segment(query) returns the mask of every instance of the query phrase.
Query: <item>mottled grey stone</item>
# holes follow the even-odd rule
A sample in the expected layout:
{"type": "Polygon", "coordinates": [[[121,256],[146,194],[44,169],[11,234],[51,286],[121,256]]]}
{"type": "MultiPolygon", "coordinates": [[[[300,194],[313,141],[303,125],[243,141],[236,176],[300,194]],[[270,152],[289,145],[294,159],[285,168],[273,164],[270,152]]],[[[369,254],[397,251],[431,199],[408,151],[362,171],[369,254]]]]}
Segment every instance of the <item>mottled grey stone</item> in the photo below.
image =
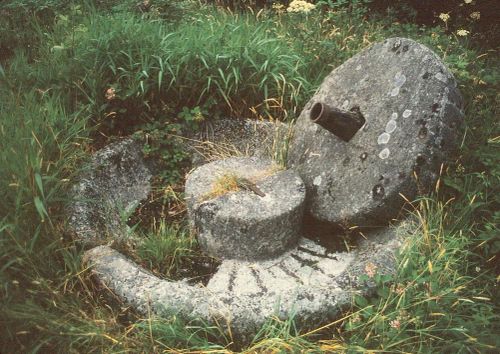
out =
{"type": "MultiPolygon", "coordinates": [[[[230,259],[223,262],[206,286],[189,284],[187,280],[179,281],[168,281],[155,276],[107,245],[97,246],[85,252],[84,258],[96,280],[106,289],[113,291],[122,301],[144,315],[152,314],[167,317],[173,314],[187,320],[201,320],[220,327],[233,336],[234,341],[241,344],[249,343],[267,320],[273,316],[283,319],[293,316],[298,325],[305,328],[313,328],[337,317],[342,309],[350,305],[353,294],[369,294],[374,288],[374,282],[362,280],[361,276],[366,274],[367,265],[381,274],[392,274],[395,270],[394,252],[400,248],[406,232],[418,229],[407,222],[395,228],[385,228],[366,237],[352,253],[330,251],[307,238],[300,238],[296,246],[272,259],[257,261],[230,259]]],[[[125,140],[107,147],[97,153],[85,175],[75,187],[75,191],[84,191],[87,198],[72,207],[72,225],[77,227],[79,241],[88,244],[102,243],[104,235],[122,238],[122,226],[115,230],[109,230],[116,224],[125,225],[115,212],[108,221],[105,205],[112,207],[118,203],[132,209],[137,201],[145,197],[149,188],[150,175],[140,153],[140,147],[130,140],[125,140]],[[128,169],[143,171],[138,174],[128,169]]],[[[244,162],[245,168],[262,170],[267,164],[258,159],[244,162]]],[[[263,192],[268,192],[269,185],[256,183],[263,192]]],[[[292,230],[293,235],[290,239],[296,237],[296,230],[292,230]]]]}
{"type": "Polygon", "coordinates": [[[291,170],[281,170],[269,160],[252,157],[235,157],[208,163],[194,170],[188,177],[186,181],[185,191],[189,215],[198,233],[199,244],[206,253],[216,258],[263,259],[278,255],[295,245],[300,235],[305,195],[305,187],[297,173],[291,170]],[[254,181],[256,186],[265,196],[261,196],[250,190],[241,189],[213,197],[208,195],[221,177],[228,174],[254,181]]]}
{"type": "Polygon", "coordinates": [[[316,93],[306,105],[297,121],[288,154],[288,166],[299,172],[306,185],[307,191],[306,210],[318,220],[345,226],[378,226],[397,216],[404,202],[402,195],[411,200],[420,192],[426,191],[436,179],[440,167],[457,145],[457,128],[463,120],[463,103],[454,78],[435,53],[426,47],[410,39],[393,38],[375,44],[351,58],[328,75],[316,93]],[[345,110],[358,106],[367,123],[347,143],[309,119],[310,109],[317,101],[345,110]]]}
{"type": "Polygon", "coordinates": [[[149,168],[144,161],[140,145],[130,138],[109,145],[98,151],[92,158],[88,166],[70,192],[72,201],[69,207],[69,228],[76,240],[85,245],[92,245],[101,244],[114,239],[123,239],[127,237],[126,216],[133,211],[139,202],[146,198],[151,189],[150,182],[152,176],[149,168]]]}
{"type": "Polygon", "coordinates": [[[374,290],[375,282],[363,280],[362,276],[367,276],[367,268],[378,274],[394,274],[396,269],[395,253],[402,245],[406,236],[418,228],[407,221],[396,227],[385,228],[368,235],[353,252],[331,252],[309,239],[301,238],[298,246],[276,258],[264,261],[225,260],[221,265],[206,287],[190,285],[183,281],[174,282],[158,278],[108,246],[99,246],[86,252],[84,259],[99,282],[119,296],[123,301],[145,315],[154,314],[166,317],[174,313],[185,320],[200,319],[207,323],[219,326],[233,335],[234,342],[247,344],[270,317],[275,316],[283,320],[293,316],[298,326],[305,328],[314,328],[336,318],[342,310],[351,305],[353,294],[368,295],[374,290]]]}

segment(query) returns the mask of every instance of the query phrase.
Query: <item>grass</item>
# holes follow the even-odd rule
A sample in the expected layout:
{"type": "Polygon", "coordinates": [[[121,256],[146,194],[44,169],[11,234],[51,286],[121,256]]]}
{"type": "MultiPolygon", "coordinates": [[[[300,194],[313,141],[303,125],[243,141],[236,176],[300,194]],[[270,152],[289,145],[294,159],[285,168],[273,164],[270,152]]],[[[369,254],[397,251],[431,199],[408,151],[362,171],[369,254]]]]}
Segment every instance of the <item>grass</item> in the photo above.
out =
{"type": "Polygon", "coordinates": [[[215,198],[226,194],[230,192],[240,190],[240,187],[238,183],[238,178],[239,178],[237,174],[233,172],[226,172],[217,177],[214,181],[210,187],[210,189],[207,194],[202,197],[203,200],[207,200],[215,198]]]}
{"type": "Polygon", "coordinates": [[[187,229],[183,229],[176,225],[168,225],[162,220],[153,226],[153,232],[143,235],[144,241],[140,243],[136,251],[139,258],[149,263],[149,267],[154,269],[168,277],[174,274],[180,265],[182,258],[190,255],[196,243],[194,236],[187,229]]]}
{"type": "MultiPolygon", "coordinates": [[[[499,70],[497,49],[484,47],[472,37],[460,38],[438,27],[421,27],[389,17],[365,16],[365,11],[339,11],[302,15],[291,15],[269,11],[236,13],[188,4],[180,20],[165,17],[167,2],[155,2],[158,12],[140,13],[132,2],[84,3],[50,1],[43,7],[30,1],[9,1],[0,6],[0,11],[7,11],[9,20],[0,24],[0,191],[3,198],[0,208],[0,352],[229,352],[236,349],[218,328],[198,323],[184,324],[176,318],[143,318],[125,308],[91,280],[81,262],[82,250],[64,234],[67,191],[84,160],[106,136],[125,134],[142,128],[147,124],[184,130],[197,129],[191,118],[201,112],[208,118],[246,116],[292,120],[322,79],[331,69],[374,41],[396,35],[412,37],[434,49],[454,72],[466,102],[466,122],[459,155],[444,171],[434,193],[414,202],[415,233],[400,253],[398,273],[393,279],[376,275],[378,297],[356,298],[350,310],[338,321],[308,332],[296,327],[292,318],[286,321],[271,318],[244,352],[334,352],[338,351],[429,352],[494,352],[499,344],[498,255],[500,248],[500,189],[499,70]],[[108,100],[104,94],[112,86],[117,96],[108,100]]],[[[190,248],[193,241],[188,234],[172,225],[160,224],[141,247],[141,256],[155,267],[172,271],[176,266],[176,252],[190,248]]]]}

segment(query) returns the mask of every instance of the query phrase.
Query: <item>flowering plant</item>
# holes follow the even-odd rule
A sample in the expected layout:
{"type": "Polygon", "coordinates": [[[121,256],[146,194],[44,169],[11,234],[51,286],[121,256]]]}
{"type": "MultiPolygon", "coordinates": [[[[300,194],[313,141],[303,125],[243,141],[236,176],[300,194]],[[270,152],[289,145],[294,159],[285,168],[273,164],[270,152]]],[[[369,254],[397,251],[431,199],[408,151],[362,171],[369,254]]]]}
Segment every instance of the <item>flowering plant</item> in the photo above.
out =
{"type": "Polygon", "coordinates": [[[296,13],[308,13],[312,10],[314,10],[316,6],[313,4],[303,0],[293,0],[289,5],[287,9],[287,12],[296,13]]]}

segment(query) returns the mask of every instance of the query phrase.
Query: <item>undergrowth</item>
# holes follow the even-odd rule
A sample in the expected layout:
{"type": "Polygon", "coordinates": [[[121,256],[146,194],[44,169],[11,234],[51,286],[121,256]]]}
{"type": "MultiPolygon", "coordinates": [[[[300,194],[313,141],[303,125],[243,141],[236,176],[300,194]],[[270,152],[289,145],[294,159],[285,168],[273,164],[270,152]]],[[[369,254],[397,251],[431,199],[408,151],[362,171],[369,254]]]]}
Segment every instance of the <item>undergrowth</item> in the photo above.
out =
{"type": "MultiPolygon", "coordinates": [[[[177,129],[187,134],[220,117],[247,117],[292,120],[327,73],[358,51],[376,41],[396,35],[414,38],[435,50],[455,74],[466,103],[466,126],[462,136],[459,158],[443,171],[435,192],[414,202],[415,231],[400,254],[398,273],[393,279],[378,275],[375,268],[366,273],[378,283],[376,298],[356,298],[351,309],[336,321],[308,332],[296,326],[293,320],[270,319],[244,352],[351,352],[364,351],[405,352],[494,352],[500,345],[498,283],[500,164],[499,94],[500,71],[496,49],[446,31],[443,26],[423,27],[391,17],[370,16],[363,6],[325,8],[306,14],[290,14],[278,9],[233,12],[188,2],[167,12],[174,2],[165,1],[151,2],[152,8],[137,7],[135,2],[47,2],[42,6],[39,2],[18,0],[1,3],[0,41],[0,191],[3,198],[0,208],[0,352],[229,352],[235,348],[218,327],[197,323],[184,323],[174,316],[164,319],[135,314],[93,282],[81,261],[82,249],[65,236],[65,206],[69,201],[66,194],[84,160],[109,137],[141,130],[144,136],[158,134],[155,144],[145,144],[145,153],[163,154],[173,170],[164,183],[176,183],[183,175],[174,173],[184,159],[175,142],[156,143],[177,129]]],[[[191,248],[193,239],[171,224],[161,224],[138,251],[153,267],[172,270],[179,265],[174,253],[191,248]]]]}

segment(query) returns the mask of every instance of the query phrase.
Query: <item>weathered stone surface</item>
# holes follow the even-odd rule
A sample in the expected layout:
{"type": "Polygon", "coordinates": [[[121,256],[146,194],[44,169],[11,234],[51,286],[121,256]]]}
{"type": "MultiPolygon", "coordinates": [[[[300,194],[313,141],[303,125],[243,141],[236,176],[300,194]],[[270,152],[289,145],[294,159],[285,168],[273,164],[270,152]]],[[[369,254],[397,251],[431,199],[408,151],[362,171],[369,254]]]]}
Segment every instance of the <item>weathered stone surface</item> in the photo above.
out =
{"type": "Polygon", "coordinates": [[[72,203],[69,207],[69,228],[79,242],[88,245],[102,244],[112,239],[122,239],[127,236],[127,229],[126,220],[121,220],[136,207],[139,201],[146,198],[151,189],[150,182],[152,175],[143,158],[140,145],[132,139],[128,138],[109,145],[97,152],[75,186],[71,190],[72,203]]]}
{"type": "Polygon", "coordinates": [[[329,251],[308,239],[301,238],[297,247],[272,260],[253,262],[234,260],[225,260],[206,287],[189,285],[181,281],[175,282],[159,279],[108,246],[100,246],[87,251],[84,258],[96,278],[128,304],[146,316],[151,313],[166,317],[173,313],[186,320],[199,319],[212,324],[224,327],[238,343],[248,343],[271,315],[283,319],[293,315],[297,325],[309,328],[317,327],[339,315],[341,310],[350,305],[354,294],[368,295],[374,288],[375,283],[361,281],[359,276],[366,275],[368,269],[377,274],[393,274],[395,270],[394,252],[401,247],[405,236],[412,230],[417,228],[406,222],[394,228],[385,228],[370,235],[360,243],[356,251],[348,253],[329,251]]]}
{"type": "Polygon", "coordinates": [[[203,251],[216,258],[257,259],[263,259],[278,255],[295,245],[300,235],[305,195],[304,184],[296,172],[279,170],[271,161],[254,157],[239,157],[211,162],[196,169],[187,178],[185,190],[189,216],[198,232],[198,239],[203,251]],[[255,186],[265,195],[261,196],[250,190],[241,189],[214,197],[206,197],[223,175],[232,175],[255,182],[255,186]]]}
{"type": "MultiPolygon", "coordinates": [[[[84,258],[96,279],[126,303],[144,315],[155,314],[163,316],[174,314],[188,320],[198,319],[221,327],[233,335],[235,342],[242,344],[248,343],[271,315],[284,319],[293,315],[298,325],[311,328],[333,319],[340,314],[341,309],[350,305],[353,293],[367,294],[373,290],[374,282],[362,282],[359,277],[366,273],[367,265],[382,275],[395,272],[394,253],[400,246],[407,231],[414,228],[404,224],[395,228],[386,228],[366,237],[358,246],[355,251],[350,253],[330,251],[308,239],[300,238],[296,246],[273,259],[261,261],[225,260],[205,287],[201,285],[190,285],[187,279],[182,281],[169,281],[156,277],[107,245],[94,247],[85,253],[84,258]]],[[[104,205],[112,206],[117,201],[131,207],[148,193],[150,176],[147,168],[143,164],[140,148],[131,141],[125,140],[104,149],[96,154],[86,175],[74,189],[83,191],[93,198],[82,200],[72,212],[81,211],[82,215],[72,215],[73,224],[78,226],[80,241],[89,244],[102,242],[101,236],[110,231],[109,238],[123,238],[124,221],[115,213],[110,216],[116,219],[105,219],[109,214],[100,214],[104,205]],[[97,216],[92,215],[92,207],[98,211],[97,216]],[[135,171],[139,165],[142,172],[138,175],[135,171]],[[90,200],[99,201],[89,205],[90,200]],[[90,189],[94,191],[92,195],[88,194],[90,189]],[[118,228],[109,231],[116,224],[118,228]]],[[[251,168],[265,168],[252,161],[251,168]]],[[[258,184],[265,193],[268,187],[258,184]]]]}
{"type": "Polygon", "coordinates": [[[192,153],[192,161],[194,166],[199,166],[205,163],[234,156],[254,156],[267,158],[278,157],[284,150],[291,131],[289,124],[278,122],[262,121],[247,119],[221,119],[212,123],[203,130],[195,135],[192,140],[187,140],[189,149],[192,153]]]}
{"type": "Polygon", "coordinates": [[[289,166],[299,172],[307,187],[306,210],[319,220],[346,226],[356,225],[363,226],[384,225],[400,211],[403,201],[401,194],[412,200],[420,190],[428,188],[435,179],[441,165],[457,144],[457,127],[463,122],[462,99],[452,75],[433,52],[424,46],[408,39],[394,38],[376,44],[356,55],[334,70],[324,81],[316,93],[306,105],[296,124],[288,155],[289,166]],[[366,120],[365,125],[347,143],[309,119],[310,109],[316,101],[347,111],[357,106],[366,120]]]}

